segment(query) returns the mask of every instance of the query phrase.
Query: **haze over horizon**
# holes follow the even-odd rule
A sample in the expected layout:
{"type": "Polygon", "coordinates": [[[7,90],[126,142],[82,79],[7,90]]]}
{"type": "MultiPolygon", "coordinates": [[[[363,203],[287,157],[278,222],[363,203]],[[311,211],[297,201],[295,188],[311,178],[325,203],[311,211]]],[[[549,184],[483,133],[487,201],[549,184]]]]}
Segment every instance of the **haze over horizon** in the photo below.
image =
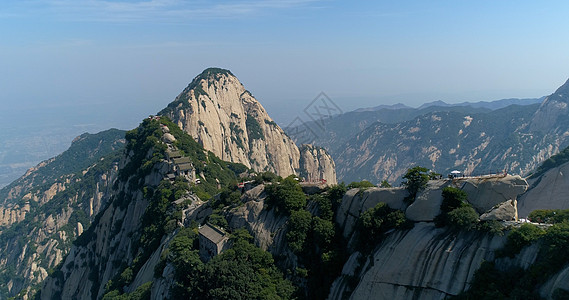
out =
{"type": "Polygon", "coordinates": [[[302,116],[304,108],[322,92],[326,93],[342,111],[400,103],[415,107],[427,102],[441,100],[448,103],[489,101],[506,98],[538,98],[552,93],[569,78],[569,41],[562,38],[569,22],[565,14],[569,9],[569,2],[550,0],[547,4],[528,1],[480,1],[468,3],[447,0],[427,3],[422,1],[385,1],[363,2],[303,0],[267,1],[260,0],[238,1],[132,0],[113,1],[93,0],[44,0],[20,1],[8,0],[0,8],[0,97],[2,106],[0,116],[0,187],[28,168],[67,149],[73,138],[84,132],[95,133],[109,128],[132,129],[145,117],[158,112],[176,97],[194,77],[207,67],[219,67],[231,70],[264,106],[272,118],[285,127],[298,116],[302,116]]]}
{"type": "Polygon", "coordinates": [[[357,3],[338,1],[291,0],[287,1],[184,1],[180,0],[110,1],[39,0],[35,1],[5,1],[0,9],[1,35],[0,88],[4,113],[35,107],[39,109],[65,107],[65,111],[87,107],[118,117],[128,110],[137,120],[164,107],[203,69],[214,66],[230,69],[262,103],[277,122],[287,122],[323,90],[345,111],[384,104],[402,103],[413,106],[437,100],[449,102],[492,100],[504,98],[535,98],[550,94],[569,77],[569,41],[563,38],[563,31],[569,23],[564,13],[569,10],[569,3],[562,1],[541,2],[521,1],[459,3],[452,1],[425,3],[420,1],[357,3]]]}

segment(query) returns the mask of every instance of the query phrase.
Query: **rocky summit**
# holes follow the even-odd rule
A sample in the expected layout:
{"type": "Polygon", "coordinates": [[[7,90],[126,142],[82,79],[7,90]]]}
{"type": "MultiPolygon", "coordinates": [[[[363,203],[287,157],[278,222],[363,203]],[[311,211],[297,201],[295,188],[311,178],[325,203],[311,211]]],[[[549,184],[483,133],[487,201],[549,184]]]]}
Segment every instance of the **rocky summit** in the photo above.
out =
{"type": "Polygon", "coordinates": [[[303,153],[275,122],[271,119],[263,107],[255,98],[229,70],[217,68],[208,68],[196,77],[192,81],[172,103],[158,114],[170,117],[181,128],[196,140],[207,150],[211,151],[221,159],[242,164],[257,171],[270,171],[283,176],[287,176],[291,174],[305,174],[307,178],[318,180],[324,179],[331,183],[336,183],[336,177],[333,163],[329,164],[324,162],[317,164],[331,168],[324,171],[312,165],[300,164],[301,156],[304,162],[322,159],[332,163],[331,158],[323,148],[317,154],[310,148],[302,147],[303,153]]]}

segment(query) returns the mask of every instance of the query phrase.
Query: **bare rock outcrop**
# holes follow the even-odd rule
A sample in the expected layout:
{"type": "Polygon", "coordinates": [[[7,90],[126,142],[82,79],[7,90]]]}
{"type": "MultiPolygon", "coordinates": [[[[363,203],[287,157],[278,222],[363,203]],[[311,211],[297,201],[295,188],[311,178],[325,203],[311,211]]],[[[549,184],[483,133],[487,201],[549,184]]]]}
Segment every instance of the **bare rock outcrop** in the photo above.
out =
{"type": "Polygon", "coordinates": [[[229,228],[247,228],[252,234],[254,238],[255,244],[264,250],[268,250],[281,253],[285,245],[284,237],[286,230],[286,223],[288,219],[284,214],[279,215],[273,210],[263,209],[265,200],[264,185],[260,185],[248,191],[242,196],[242,200],[246,201],[243,205],[230,211],[229,228]]]}
{"type": "MultiPolygon", "coordinates": [[[[240,163],[257,171],[271,171],[282,176],[287,176],[301,171],[299,164],[301,154],[297,146],[269,116],[263,107],[230,71],[217,68],[208,68],[196,77],[182,93],[160,113],[170,118],[204,147],[223,160],[240,163]]],[[[319,150],[316,155],[322,153],[322,160],[313,165],[306,165],[309,169],[307,175],[311,178],[318,178],[322,175],[330,182],[336,182],[335,170],[327,170],[335,166],[330,156],[319,150]]]]}
{"type": "Polygon", "coordinates": [[[479,217],[481,221],[495,220],[502,221],[514,221],[518,219],[517,204],[517,200],[509,200],[502,203],[493,208],[479,217]]]}
{"type": "Polygon", "coordinates": [[[426,188],[418,193],[413,203],[406,209],[406,217],[411,220],[416,222],[429,221],[433,221],[436,216],[440,214],[440,206],[442,203],[442,189],[446,186],[448,186],[452,183],[448,180],[430,180],[428,183],[426,188]]]}
{"type": "Polygon", "coordinates": [[[565,163],[557,167],[550,169],[538,178],[534,180],[531,188],[524,194],[520,198],[518,202],[518,212],[519,216],[525,218],[534,210],[539,209],[569,209],[569,197],[567,197],[567,191],[569,191],[569,163],[565,163]]]}
{"type": "Polygon", "coordinates": [[[544,100],[534,115],[531,123],[530,130],[533,131],[537,131],[546,132],[552,128],[558,128],[560,119],[566,118],[569,108],[568,104],[569,100],[569,80],[568,80],[551,95],[544,100]]]}
{"type": "Polygon", "coordinates": [[[300,176],[305,177],[305,181],[314,182],[322,180],[320,179],[325,179],[328,184],[337,184],[336,178],[335,163],[331,157],[325,149],[307,144],[300,147],[300,176]]]}
{"type": "Polygon", "coordinates": [[[516,200],[518,196],[525,192],[528,187],[527,181],[518,175],[508,175],[506,176],[478,177],[462,179],[457,181],[460,188],[468,194],[468,201],[477,211],[480,214],[484,213],[501,203],[511,200],[516,200]]]}
{"type": "Polygon", "coordinates": [[[443,299],[449,295],[456,295],[466,288],[475,271],[484,260],[492,260],[494,256],[494,251],[502,247],[505,240],[503,237],[489,235],[481,236],[471,233],[452,234],[443,229],[438,229],[431,223],[418,223],[412,230],[394,233],[387,238],[364,265],[361,280],[351,295],[350,299],[368,299],[372,297],[376,299],[443,299]]]}
{"type": "Polygon", "coordinates": [[[403,210],[406,206],[404,199],[408,194],[408,190],[401,188],[371,188],[361,191],[357,187],[346,192],[336,215],[336,221],[343,229],[343,236],[346,238],[350,237],[353,233],[356,222],[362,212],[377,205],[380,201],[386,203],[390,208],[403,210]]]}

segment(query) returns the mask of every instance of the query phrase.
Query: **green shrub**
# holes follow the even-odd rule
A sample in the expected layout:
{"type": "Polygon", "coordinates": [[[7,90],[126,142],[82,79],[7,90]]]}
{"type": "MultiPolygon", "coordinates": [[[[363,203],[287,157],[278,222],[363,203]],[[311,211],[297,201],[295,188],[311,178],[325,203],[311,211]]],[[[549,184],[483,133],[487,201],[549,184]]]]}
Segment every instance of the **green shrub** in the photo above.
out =
{"type": "Polygon", "coordinates": [[[488,220],[486,221],[481,221],[478,225],[478,229],[481,231],[487,232],[491,234],[496,235],[502,236],[504,233],[505,226],[500,222],[496,220],[488,220]]]}
{"type": "Polygon", "coordinates": [[[304,194],[300,185],[296,180],[289,176],[283,180],[280,184],[274,184],[266,186],[265,191],[267,194],[266,204],[271,208],[276,208],[278,212],[283,212],[288,215],[290,215],[292,211],[303,209],[306,205],[306,195],[304,194]]]}
{"type": "Polygon", "coordinates": [[[318,217],[314,217],[313,220],[313,226],[312,226],[314,233],[315,244],[316,243],[322,247],[327,247],[331,243],[335,233],[334,228],[334,224],[329,220],[322,219],[318,217]]]}
{"type": "Polygon", "coordinates": [[[425,188],[430,178],[429,173],[429,169],[417,166],[410,169],[409,168],[404,176],[403,174],[403,180],[402,184],[406,187],[410,194],[408,199],[412,202],[415,198],[417,193],[421,190],[425,188]]]}
{"type": "Polygon", "coordinates": [[[470,206],[462,207],[453,210],[447,214],[448,218],[449,225],[453,226],[460,229],[470,230],[475,229],[477,224],[479,220],[479,216],[477,212],[470,206]]]}
{"type": "Polygon", "coordinates": [[[519,228],[515,228],[511,230],[507,237],[507,241],[503,249],[496,254],[499,256],[505,256],[513,258],[517,254],[526,246],[530,245],[533,242],[545,234],[544,230],[532,224],[522,224],[519,228]]]}
{"type": "Polygon", "coordinates": [[[534,222],[542,223],[557,224],[555,223],[569,222],[569,210],[554,209],[552,210],[537,210],[533,211],[528,215],[528,219],[534,222]]]}
{"type": "Polygon", "coordinates": [[[251,244],[247,240],[237,239],[232,247],[209,261],[198,274],[194,274],[195,288],[188,292],[186,299],[292,299],[294,289],[290,281],[286,280],[274,264],[271,254],[251,244]]]}
{"type": "Polygon", "coordinates": [[[366,180],[363,180],[359,182],[351,182],[348,186],[347,188],[349,189],[358,188],[363,189],[361,188],[366,188],[375,187],[375,185],[370,182],[366,180]]]}
{"type": "Polygon", "coordinates": [[[214,214],[209,215],[208,220],[208,222],[212,224],[221,228],[228,228],[228,223],[226,219],[222,216],[214,213],[214,214]]]}
{"type": "Polygon", "coordinates": [[[261,184],[265,182],[269,182],[268,183],[280,181],[283,179],[281,178],[275,174],[269,171],[265,171],[267,172],[263,172],[256,175],[254,179],[256,184],[261,184]]]}
{"type": "MultiPolygon", "coordinates": [[[[437,227],[442,227],[448,225],[450,225],[456,229],[462,229],[471,230],[477,228],[479,214],[466,202],[467,198],[467,194],[463,191],[454,187],[445,187],[442,191],[443,200],[440,206],[441,212],[434,220],[437,227]]],[[[489,230],[493,228],[486,228],[489,230]]]]}
{"type": "Polygon", "coordinates": [[[307,235],[310,228],[311,223],[312,219],[312,215],[308,211],[304,210],[298,210],[296,211],[292,211],[290,217],[288,227],[288,231],[286,235],[287,241],[290,248],[296,253],[302,252],[307,235]]]}
{"type": "Polygon", "coordinates": [[[467,199],[467,193],[457,188],[451,187],[445,187],[442,191],[443,200],[440,208],[442,212],[447,213],[455,209],[469,205],[466,203],[467,199]]]}
{"type": "Polygon", "coordinates": [[[241,204],[241,193],[238,191],[231,191],[231,190],[226,188],[226,189],[221,190],[223,191],[219,194],[219,199],[213,201],[212,206],[215,209],[220,209],[227,206],[236,206],[240,204],[241,204]]]}
{"type": "Polygon", "coordinates": [[[336,211],[344,196],[347,190],[347,188],[343,182],[339,184],[337,184],[332,186],[327,189],[327,197],[332,205],[332,211],[336,211]]]}
{"type": "Polygon", "coordinates": [[[392,209],[386,204],[381,202],[374,207],[367,210],[361,214],[358,220],[360,245],[364,248],[368,248],[378,242],[381,238],[381,234],[388,230],[398,228],[407,228],[411,223],[405,218],[405,214],[401,211],[392,209]]]}

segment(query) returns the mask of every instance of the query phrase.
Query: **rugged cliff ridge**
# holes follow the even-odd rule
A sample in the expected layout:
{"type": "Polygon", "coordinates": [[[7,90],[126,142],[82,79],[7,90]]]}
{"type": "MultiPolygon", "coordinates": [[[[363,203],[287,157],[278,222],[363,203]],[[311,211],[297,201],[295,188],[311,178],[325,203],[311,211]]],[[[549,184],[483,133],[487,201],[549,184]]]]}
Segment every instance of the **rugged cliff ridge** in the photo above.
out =
{"type": "Polygon", "coordinates": [[[57,266],[69,251],[72,240],[79,236],[109,199],[111,189],[117,173],[118,158],[124,146],[124,132],[119,130],[110,130],[95,134],[84,134],[74,140],[70,148],[59,156],[44,162],[31,169],[22,177],[1,191],[0,210],[3,216],[0,231],[0,298],[14,295],[24,289],[35,286],[48,276],[48,272],[57,266]]]}
{"type": "Polygon", "coordinates": [[[161,254],[173,236],[185,222],[197,221],[201,223],[207,214],[200,213],[207,205],[200,201],[196,194],[208,195],[207,192],[218,191],[217,186],[226,187],[230,181],[236,182],[238,174],[246,170],[245,166],[221,161],[211,153],[206,151],[172,123],[164,118],[145,119],[137,129],[127,132],[127,146],[119,166],[119,170],[110,201],[80,238],[76,241],[63,262],[45,281],[41,293],[41,299],[97,299],[114,290],[125,292],[132,292],[149,281],[157,281],[152,286],[152,293],[156,299],[164,298],[174,283],[165,277],[172,276],[172,268],[164,268],[164,276],[160,278],[155,268],[161,260],[161,254]],[[180,166],[176,159],[169,158],[173,151],[179,152],[186,164],[191,164],[199,180],[183,174],[171,179],[166,175],[179,170],[180,166]]]}
{"type": "Polygon", "coordinates": [[[525,218],[533,211],[537,209],[569,209],[569,197],[566,195],[569,190],[569,163],[564,163],[562,165],[552,168],[537,178],[529,180],[531,187],[525,194],[521,196],[518,205],[518,213],[521,218],[525,218]]]}
{"type": "MultiPolygon", "coordinates": [[[[329,299],[363,298],[378,297],[382,299],[430,298],[438,299],[457,294],[468,288],[475,272],[484,260],[494,261],[496,250],[504,245],[506,237],[483,232],[454,231],[449,228],[435,228],[433,218],[440,213],[442,187],[449,186],[460,188],[467,193],[469,203],[484,216],[503,206],[515,208],[517,196],[527,188],[527,182],[519,176],[494,176],[438,180],[431,181],[417,196],[414,203],[409,205],[404,199],[409,193],[403,188],[370,188],[366,190],[353,189],[347,192],[340,202],[326,197],[332,189],[320,191],[297,212],[290,215],[277,210],[267,198],[266,188],[269,184],[280,185],[286,181],[261,184],[251,187],[232,203],[230,193],[205,203],[186,191],[177,189],[183,181],[168,184],[164,179],[172,166],[165,154],[165,143],[185,150],[197,167],[196,174],[204,173],[203,182],[216,182],[215,178],[224,178],[222,185],[234,176],[221,175],[227,163],[218,160],[210,153],[203,169],[193,155],[204,155],[203,149],[180,145],[178,141],[192,142],[166,120],[147,120],[141,128],[127,134],[128,140],[138,145],[128,146],[126,155],[122,161],[112,201],[76,243],[63,263],[45,282],[41,295],[42,299],[59,298],[101,298],[104,294],[133,293],[143,288],[152,299],[165,298],[175,286],[176,271],[172,265],[169,244],[180,228],[195,222],[201,223],[209,216],[211,221],[215,214],[225,220],[228,230],[246,228],[253,236],[256,245],[271,252],[284,270],[290,270],[290,277],[305,289],[313,277],[304,278],[298,275],[309,263],[301,252],[295,252],[290,244],[293,230],[290,226],[303,214],[307,216],[306,234],[313,235],[311,224],[317,224],[323,220],[325,211],[337,223],[330,229],[336,237],[343,236],[349,257],[340,275],[333,284],[329,295],[329,299]],[[386,232],[382,241],[364,255],[358,247],[358,219],[362,213],[382,201],[393,209],[401,210],[415,225],[412,230],[399,229],[386,232]],[[203,173],[216,165],[221,168],[215,172],[203,173]],[[172,132],[172,139],[160,133],[172,132]],[[169,195],[167,201],[159,195],[169,195]]],[[[536,260],[539,248],[530,246],[512,260],[504,259],[498,262],[503,265],[526,267],[536,260]]],[[[566,268],[553,276],[541,292],[548,297],[559,288],[565,288],[566,268]]],[[[515,210],[511,210],[503,217],[488,220],[515,220],[515,210]]],[[[308,238],[303,244],[308,250],[314,241],[308,238]]],[[[326,269],[313,268],[314,272],[331,272],[326,269]]],[[[320,259],[320,255],[310,259],[320,259]]]]}
{"type": "Polygon", "coordinates": [[[311,182],[319,181],[322,179],[326,179],[328,184],[335,184],[337,183],[336,179],[335,164],[331,157],[325,149],[308,144],[300,146],[300,176],[305,178],[306,181],[311,182]]]}
{"type": "MultiPolygon", "coordinates": [[[[318,133],[318,139],[325,139],[319,146],[324,146],[335,159],[339,179],[347,182],[364,180],[398,182],[408,168],[418,165],[425,166],[444,174],[455,169],[470,174],[481,174],[494,173],[505,169],[510,173],[525,176],[535,169],[541,162],[558,152],[569,144],[569,81],[539,104],[521,106],[515,105],[492,111],[461,107],[430,107],[426,110],[410,112],[408,108],[390,110],[388,116],[378,116],[375,123],[369,116],[373,112],[350,113],[328,120],[326,132],[318,133]],[[334,123],[334,119],[350,120],[350,125],[346,126],[334,123]]],[[[292,136],[298,140],[307,137],[301,136],[292,136]]]]}
{"type": "MultiPolygon", "coordinates": [[[[271,171],[283,176],[303,172],[311,177],[319,178],[318,169],[312,170],[303,170],[299,163],[301,154],[297,146],[269,116],[263,107],[229,70],[214,68],[209,68],[193,79],[187,88],[165,109],[158,113],[169,117],[206,149],[210,151],[223,160],[240,163],[257,171],[271,171]]],[[[332,159],[327,153],[321,152],[320,156],[324,158],[320,165],[328,167],[332,159]]],[[[335,171],[326,171],[327,181],[336,182],[335,171]]]]}
{"type": "MultiPolygon", "coordinates": [[[[341,274],[331,287],[329,299],[442,299],[459,294],[470,288],[475,273],[484,261],[493,262],[499,270],[527,269],[538,260],[541,254],[540,243],[535,243],[525,248],[512,258],[496,256],[499,250],[507,246],[507,235],[499,235],[481,231],[458,231],[447,228],[436,228],[433,218],[440,213],[441,197],[441,189],[446,186],[459,187],[467,193],[469,203],[478,209],[480,213],[489,207],[489,213],[481,214],[480,219],[503,206],[512,206],[514,210],[509,211],[508,218],[503,220],[513,220],[515,207],[516,197],[527,189],[527,182],[518,176],[499,177],[491,178],[431,181],[425,190],[419,193],[414,203],[409,206],[402,200],[407,194],[405,190],[398,188],[372,188],[362,192],[357,189],[352,189],[346,193],[336,216],[336,221],[343,229],[343,235],[349,242],[350,257],[345,264],[341,274]],[[389,231],[384,235],[384,240],[368,255],[361,254],[360,249],[354,247],[354,240],[358,234],[355,224],[362,212],[381,202],[386,203],[391,208],[405,211],[408,218],[417,219],[413,229],[389,231]],[[417,212],[417,204],[423,213],[417,212]]],[[[567,280],[569,267],[565,266],[547,280],[534,291],[546,299],[552,299],[554,294],[569,288],[567,280]]],[[[535,199],[534,205],[539,208],[541,199],[535,199]]]]}
{"type": "Polygon", "coordinates": [[[569,79],[565,84],[560,87],[551,95],[547,97],[541,104],[539,108],[534,114],[530,129],[532,131],[550,132],[560,134],[564,134],[567,130],[569,123],[567,116],[569,112],[569,79]]]}

